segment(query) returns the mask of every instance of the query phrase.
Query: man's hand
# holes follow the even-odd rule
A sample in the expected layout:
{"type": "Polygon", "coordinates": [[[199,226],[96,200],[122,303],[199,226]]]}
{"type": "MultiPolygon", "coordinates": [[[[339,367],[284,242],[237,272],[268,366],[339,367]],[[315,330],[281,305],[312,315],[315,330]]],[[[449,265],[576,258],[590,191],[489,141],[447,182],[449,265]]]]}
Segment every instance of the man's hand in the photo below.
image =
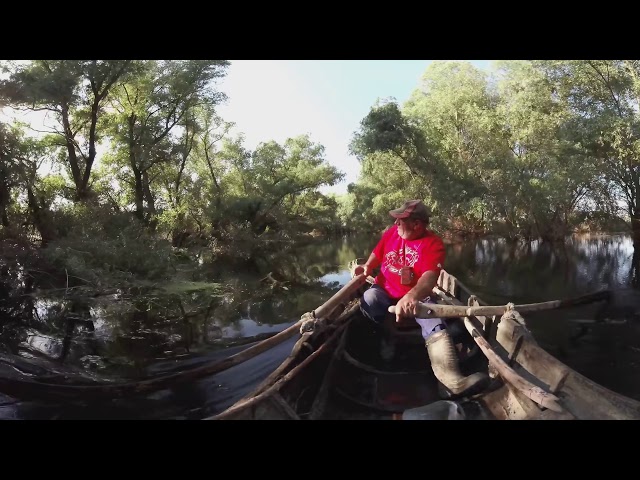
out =
{"type": "Polygon", "coordinates": [[[362,265],[358,265],[354,270],[354,273],[356,276],[361,274],[365,274],[365,278],[371,275],[373,269],[372,269],[370,265],[366,264],[362,265]]]}
{"type": "Polygon", "coordinates": [[[400,318],[403,317],[415,316],[417,312],[417,306],[419,302],[411,293],[407,293],[406,295],[401,298],[398,302],[395,307],[396,317],[396,322],[400,322],[400,318]]]}

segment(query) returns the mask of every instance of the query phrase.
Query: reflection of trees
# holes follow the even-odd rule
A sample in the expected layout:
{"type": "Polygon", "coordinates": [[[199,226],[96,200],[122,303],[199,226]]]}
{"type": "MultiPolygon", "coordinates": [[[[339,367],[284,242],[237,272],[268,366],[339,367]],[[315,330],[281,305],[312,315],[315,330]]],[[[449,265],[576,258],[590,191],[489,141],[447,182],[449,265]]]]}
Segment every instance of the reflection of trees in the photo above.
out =
{"type": "MultiPolygon", "coordinates": [[[[625,272],[626,265],[629,261],[629,238],[621,236],[583,237],[568,237],[564,243],[556,243],[536,241],[530,242],[509,242],[503,239],[484,239],[473,243],[458,245],[454,248],[450,245],[446,267],[472,287],[476,286],[487,293],[519,300],[527,299],[533,301],[576,295],[600,289],[622,287],[629,279],[625,272]]],[[[631,261],[632,274],[638,271],[631,261]]]]}
{"type": "Polygon", "coordinates": [[[342,268],[346,268],[349,262],[357,257],[367,257],[378,238],[366,237],[348,237],[325,239],[320,239],[310,244],[285,251],[277,252],[271,252],[264,261],[283,278],[293,283],[306,284],[312,284],[326,274],[333,273],[342,268]]]}
{"type": "Polygon", "coordinates": [[[638,288],[640,285],[640,242],[634,241],[633,253],[630,267],[629,278],[629,282],[633,288],[638,288]]]}
{"type": "MultiPolygon", "coordinates": [[[[182,338],[183,331],[181,327],[178,308],[174,306],[176,311],[154,298],[137,298],[132,303],[133,309],[128,315],[116,317],[111,321],[113,328],[110,336],[104,345],[105,349],[103,353],[133,367],[145,365],[150,359],[164,358],[168,351],[175,350],[178,343],[182,338]]],[[[181,353],[185,351],[183,346],[181,353]]]]}
{"type": "Polygon", "coordinates": [[[33,317],[34,305],[34,299],[31,295],[34,289],[33,281],[31,276],[25,277],[19,266],[12,267],[5,264],[0,264],[0,340],[2,344],[0,348],[15,352],[19,341],[17,337],[17,327],[24,324],[22,319],[33,317]]]}
{"type": "Polygon", "coordinates": [[[238,319],[240,314],[248,319],[248,309],[251,308],[251,318],[256,317],[264,323],[280,323],[289,321],[323,302],[336,289],[329,289],[319,280],[325,275],[346,269],[349,261],[359,256],[368,256],[377,239],[370,236],[320,239],[305,245],[288,245],[265,253],[260,257],[246,259],[242,258],[219,260],[205,265],[201,274],[204,280],[219,282],[228,286],[233,295],[233,302],[227,302],[215,311],[218,317],[238,319]],[[270,274],[270,281],[259,282],[270,274]],[[277,284],[272,283],[271,279],[276,280],[277,284]],[[307,301],[318,302],[313,305],[307,301]],[[280,301],[280,306],[275,307],[280,301]]]}

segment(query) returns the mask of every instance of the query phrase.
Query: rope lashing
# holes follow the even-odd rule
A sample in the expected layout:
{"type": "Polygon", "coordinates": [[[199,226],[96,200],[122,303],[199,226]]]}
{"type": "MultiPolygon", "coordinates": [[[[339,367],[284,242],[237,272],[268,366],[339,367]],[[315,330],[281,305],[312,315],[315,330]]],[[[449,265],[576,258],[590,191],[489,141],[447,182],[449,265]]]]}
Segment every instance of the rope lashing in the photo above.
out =
{"type": "Polygon", "coordinates": [[[313,312],[308,312],[302,315],[301,318],[302,324],[301,322],[300,333],[302,334],[315,332],[326,327],[326,323],[324,319],[319,319],[315,317],[315,312],[311,311],[313,312]]]}

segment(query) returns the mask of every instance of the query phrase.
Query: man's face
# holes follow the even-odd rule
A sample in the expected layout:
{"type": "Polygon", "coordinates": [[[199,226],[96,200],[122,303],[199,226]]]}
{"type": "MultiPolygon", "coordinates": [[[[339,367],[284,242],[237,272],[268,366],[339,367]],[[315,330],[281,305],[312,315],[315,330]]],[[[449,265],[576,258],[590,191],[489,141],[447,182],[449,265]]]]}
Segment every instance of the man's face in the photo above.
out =
{"type": "Polygon", "coordinates": [[[425,228],[422,222],[415,219],[408,218],[406,219],[396,219],[395,223],[398,227],[398,232],[399,236],[405,240],[410,240],[420,238],[424,233],[425,228]]]}

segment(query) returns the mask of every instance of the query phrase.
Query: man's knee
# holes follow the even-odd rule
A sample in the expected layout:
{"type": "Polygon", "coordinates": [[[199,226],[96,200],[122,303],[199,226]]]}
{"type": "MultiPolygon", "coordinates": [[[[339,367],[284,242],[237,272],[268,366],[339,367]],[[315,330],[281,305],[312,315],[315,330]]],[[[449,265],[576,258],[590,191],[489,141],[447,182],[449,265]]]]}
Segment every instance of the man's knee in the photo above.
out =
{"type": "Polygon", "coordinates": [[[374,286],[365,291],[363,297],[364,302],[370,305],[384,305],[388,307],[389,305],[393,304],[393,302],[387,293],[380,287],[374,286]]]}
{"type": "Polygon", "coordinates": [[[384,320],[389,306],[393,304],[391,300],[383,290],[379,288],[373,287],[365,291],[361,301],[361,310],[365,316],[378,323],[382,323],[384,320]]]}
{"type": "Polygon", "coordinates": [[[426,318],[428,319],[420,318],[415,318],[416,322],[420,325],[422,333],[423,338],[426,340],[432,335],[442,330],[446,329],[446,325],[441,318],[426,318]]]}
{"type": "MultiPolygon", "coordinates": [[[[420,325],[422,331],[422,335],[425,340],[434,334],[438,332],[447,328],[447,326],[444,321],[440,318],[415,318],[416,322],[420,325]]],[[[428,295],[421,303],[436,303],[435,299],[428,295]]]]}

